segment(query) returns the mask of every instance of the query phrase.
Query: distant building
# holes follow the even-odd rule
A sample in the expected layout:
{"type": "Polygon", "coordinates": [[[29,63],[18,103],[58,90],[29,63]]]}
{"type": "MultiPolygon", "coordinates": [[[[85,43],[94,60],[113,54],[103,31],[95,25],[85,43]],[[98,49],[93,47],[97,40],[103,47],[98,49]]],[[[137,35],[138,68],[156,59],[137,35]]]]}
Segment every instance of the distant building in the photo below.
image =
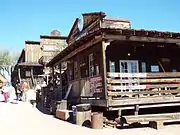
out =
{"type": "Polygon", "coordinates": [[[27,81],[29,85],[30,88],[34,88],[34,87],[37,83],[37,81],[43,81],[43,73],[44,75],[46,71],[47,72],[49,73],[49,70],[45,67],[46,63],[50,61],[54,56],[64,49],[67,45],[66,41],[67,37],[61,36],[60,37],[60,32],[56,30],[52,31],[50,36],[48,35],[41,35],[40,38],[40,42],[38,41],[25,41],[25,47],[22,51],[18,61],[12,73],[12,81],[14,85],[18,82],[20,82],[22,79],[27,81]]]}

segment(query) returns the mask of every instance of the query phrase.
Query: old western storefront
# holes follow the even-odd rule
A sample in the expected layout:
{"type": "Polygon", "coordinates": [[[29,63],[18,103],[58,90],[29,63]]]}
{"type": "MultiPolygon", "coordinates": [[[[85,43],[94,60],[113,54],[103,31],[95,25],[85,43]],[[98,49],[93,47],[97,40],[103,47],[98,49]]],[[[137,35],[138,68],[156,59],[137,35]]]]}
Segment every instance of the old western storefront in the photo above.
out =
{"type": "Polygon", "coordinates": [[[79,21],[77,18],[70,33],[67,42],[70,45],[47,64],[53,68],[57,67],[61,70],[66,69],[61,71],[60,77],[62,81],[60,90],[64,90],[65,83],[69,85],[65,91],[66,98],[74,104],[79,102],[84,103],[90,103],[94,106],[107,108],[108,110],[127,109],[133,109],[137,104],[141,108],[146,108],[155,106],[180,105],[180,97],[178,97],[179,92],[180,72],[180,63],[178,59],[180,52],[179,44],[180,42],[180,34],[178,33],[131,29],[129,20],[121,19],[106,18],[104,12],[97,13],[83,14],[84,22],[84,26],[82,30],[79,30],[78,25],[79,21]],[[68,66],[66,68],[62,68],[63,64],[68,66]]]}

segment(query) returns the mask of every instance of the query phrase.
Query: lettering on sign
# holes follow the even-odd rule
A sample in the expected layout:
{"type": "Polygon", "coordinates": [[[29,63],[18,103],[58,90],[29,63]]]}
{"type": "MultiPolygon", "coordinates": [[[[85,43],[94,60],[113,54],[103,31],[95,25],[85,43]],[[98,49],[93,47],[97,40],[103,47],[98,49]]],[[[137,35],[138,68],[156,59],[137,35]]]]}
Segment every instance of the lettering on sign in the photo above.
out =
{"type": "Polygon", "coordinates": [[[101,93],[102,91],[102,77],[100,76],[96,77],[89,78],[90,87],[90,91],[94,93],[101,93]]]}
{"type": "Polygon", "coordinates": [[[56,45],[43,45],[43,51],[57,51],[58,49],[56,45]]]}

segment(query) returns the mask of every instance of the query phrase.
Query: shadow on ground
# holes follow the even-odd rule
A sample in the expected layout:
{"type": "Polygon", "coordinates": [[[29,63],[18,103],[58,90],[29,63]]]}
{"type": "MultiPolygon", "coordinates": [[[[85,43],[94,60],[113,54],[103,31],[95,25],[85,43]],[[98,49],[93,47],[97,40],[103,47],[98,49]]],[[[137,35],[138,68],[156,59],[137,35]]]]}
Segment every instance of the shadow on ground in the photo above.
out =
{"type": "Polygon", "coordinates": [[[47,108],[41,107],[43,106],[38,104],[36,107],[40,112],[47,115],[51,115],[48,109],[47,111],[47,108]]]}

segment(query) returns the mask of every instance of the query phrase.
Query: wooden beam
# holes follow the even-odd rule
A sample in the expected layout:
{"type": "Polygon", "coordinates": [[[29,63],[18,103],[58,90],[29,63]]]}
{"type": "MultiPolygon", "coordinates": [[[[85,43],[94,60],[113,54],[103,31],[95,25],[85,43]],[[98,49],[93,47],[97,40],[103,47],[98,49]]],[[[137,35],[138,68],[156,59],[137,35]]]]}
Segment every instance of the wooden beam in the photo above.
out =
{"type": "Polygon", "coordinates": [[[18,68],[18,77],[21,84],[21,70],[19,66],[18,68]]]}
{"type": "Polygon", "coordinates": [[[60,60],[60,62],[66,61],[68,59],[79,53],[84,50],[96,44],[97,44],[97,43],[102,41],[102,38],[101,37],[97,37],[97,39],[95,36],[95,38],[82,45],[70,53],[60,60]]]}
{"type": "Polygon", "coordinates": [[[159,91],[148,91],[134,92],[117,92],[113,91],[115,92],[108,91],[108,96],[112,96],[125,95],[132,95],[147,94],[157,94],[162,93],[160,94],[167,93],[180,93],[180,90],[163,90],[159,91]]]}
{"type": "Polygon", "coordinates": [[[180,83],[180,78],[168,78],[154,79],[115,79],[107,78],[107,83],[114,84],[130,83],[180,83]]]}
{"type": "Polygon", "coordinates": [[[130,85],[126,86],[114,85],[110,85],[106,86],[108,87],[108,90],[129,90],[127,89],[135,90],[142,89],[140,90],[144,89],[148,89],[163,88],[173,88],[180,87],[180,84],[153,84],[151,85],[130,85]]]}
{"type": "Polygon", "coordinates": [[[104,94],[105,99],[107,99],[107,77],[106,64],[106,47],[104,39],[102,42],[102,63],[101,67],[102,65],[103,75],[103,80],[104,94]]]}
{"type": "Polygon", "coordinates": [[[31,73],[30,71],[32,80],[33,88],[35,88],[35,84],[33,72],[33,67],[31,67],[31,73]]]}
{"type": "MultiPolygon", "coordinates": [[[[142,105],[144,104],[139,105],[139,107],[140,109],[145,108],[149,108],[164,107],[168,107],[172,106],[170,107],[175,106],[180,106],[180,103],[160,103],[156,104],[152,104],[142,105]]],[[[131,110],[135,109],[134,106],[135,105],[130,105],[132,106],[127,106],[115,107],[111,108],[112,112],[114,110],[118,110],[116,111],[121,110],[131,110]]]]}
{"type": "Polygon", "coordinates": [[[129,41],[133,41],[148,42],[152,42],[167,43],[180,43],[180,39],[167,38],[153,37],[147,37],[143,36],[145,37],[137,36],[130,36],[128,39],[127,36],[121,35],[105,34],[104,38],[110,40],[114,40],[129,41]]]}
{"type": "Polygon", "coordinates": [[[134,78],[132,77],[136,78],[134,77],[141,78],[155,78],[170,77],[180,77],[180,72],[167,72],[163,73],[165,72],[151,73],[124,73],[112,72],[108,72],[107,75],[107,77],[123,77],[121,78],[126,77],[134,78]]]}
{"type": "Polygon", "coordinates": [[[118,99],[109,99],[108,102],[108,106],[113,108],[114,107],[128,106],[132,105],[134,106],[136,104],[140,105],[155,104],[166,103],[166,104],[170,103],[179,102],[180,104],[180,97],[176,97],[172,95],[167,95],[169,96],[165,95],[167,96],[160,96],[152,97],[148,97],[132,98],[126,98],[122,99],[124,98],[118,99]]]}
{"type": "Polygon", "coordinates": [[[172,121],[176,120],[180,120],[180,113],[165,113],[161,114],[149,114],[143,115],[133,116],[135,115],[131,116],[133,115],[127,116],[123,116],[126,118],[127,122],[131,123],[136,122],[148,122],[153,120],[156,121],[170,122],[172,119],[172,121]]]}

